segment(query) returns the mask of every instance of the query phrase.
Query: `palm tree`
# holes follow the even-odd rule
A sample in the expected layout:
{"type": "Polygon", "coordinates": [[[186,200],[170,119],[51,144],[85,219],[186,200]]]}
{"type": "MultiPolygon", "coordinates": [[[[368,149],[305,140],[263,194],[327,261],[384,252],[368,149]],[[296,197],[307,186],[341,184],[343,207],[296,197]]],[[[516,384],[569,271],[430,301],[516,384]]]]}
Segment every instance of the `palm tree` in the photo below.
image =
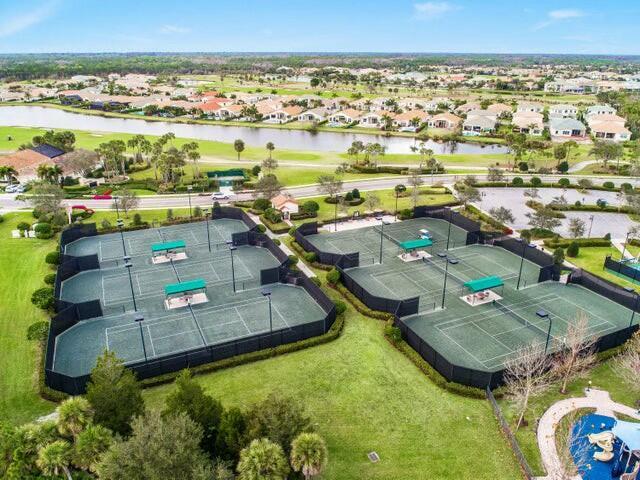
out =
{"type": "Polygon", "coordinates": [[[72,447],[70,443],[64,440],[57,440],[41,448],[38,453],[36,464],[44,475],[56,477],[62,472],[66,475],[67,479],[71,480],[72,478],[69,468],[71,457],[71,453],[72,447]]]}
{"type": "Polygon", "coordinates": [[[199,146],[198,142],[190,142],[183,145],[181,150],[185,154],[188,159],[192,161],[193,165],[193,175],[195,179],[200,177],[199,169],[196,161],[200,158],[200,154],[198,150],[199,146]]]}
{"type": "Polygon", "coordinates": [[[269,160],[273,159],[272,158],[272,153],[275,149],[275,147],[274,143],[270,142],[269,141],[266,145],[266,148],[269,153],[269,160]]]}
{"type": "Polygon", "coordinates": [[[262,438],[254,440],[245,448],[240,453],[240,459],[237,466],[239,480],[285,480],[289,472],[289,466],[283,452],[282,447],[266,438],[262,438]]]}
{"type": "Polygon", "coordinates": [[[17,172],[14,167],[10,166],[0,166],[0,177],[1,177],[11,185],[12,181],[15,176],[17,176],[17,172]]]}
{"type": "Polygon", "coordinates": [[[327,463],[328,459],[328,451],[324,441],[317,433],[302,433],[293,440],[292,444],[290,460],[294,471],[302,472],[306,480],[310,479],[314,476],[321,474],[327,463]]]}
{"type": "Polygon", "coordinates": [[[109,429],[101,425],[89,425],[76,437],[73,458],[73,464],[83,470],[95,473],[97,466],[100,462],[103,454],[107,451],[113,442],[113,435],[109,429]]]}
{"type": "Polygon", "coordinates": [[[91,422],[93,415],[91,406],[85,398],[81,397],[71,397],[60,404],[57,408],[58,417],[57,422],[57,427],[60,434],[66,437],[77,437],[86,427],[91,422]]]}
{"type": "Polygon", "coordinates": [[[238,158],[238,162],[240,159],[240,154],[244,151],[245,147],[245,144],[243,140],[239,139],[238,139],[234,141],[234,149],[237,153],[238,158]]]}

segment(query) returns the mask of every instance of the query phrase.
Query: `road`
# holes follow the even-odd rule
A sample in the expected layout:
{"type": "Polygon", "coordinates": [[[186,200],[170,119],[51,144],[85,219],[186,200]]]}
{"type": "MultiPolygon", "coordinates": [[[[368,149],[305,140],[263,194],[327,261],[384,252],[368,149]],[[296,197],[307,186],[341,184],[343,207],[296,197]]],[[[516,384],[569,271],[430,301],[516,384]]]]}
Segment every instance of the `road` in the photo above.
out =
{"type": "MultiPolygon", "coordinates": [[[[363,180],[343,181],[343,190],[347,191],[356,188],[362,191],[373,190],[391,189],[401,183],[408,184],[408,176],[391,176],[382,178],[363,180]]],[[[139,209],[151,209],[176,208],[188,206],[188,196],[183,194],[167,195],[140,196],[139,209]]],[[[29,206],[24,202],[16,200],[16,194],[0,194],[0,211],[13,211],[27,208],[29,206]]],[[[286,188],[286,192],[297,198],[317,196],[321,194],[317,184],[286,188]]],[[[74,205],[81,204],[93,209],[110,209],[112,202],[108,200],[74,199],[63,202],[67,205],[74,205]]],[[[571,175],[572,184],[582,178],[587,178],[600,185],[603,181],[610,181],[617,185],[632,181],[629,177],[600,177],[592,175],[571,175]]],[[[444,184],[451,184],[463,179],[466,175],[458,175],[446,174],[434,176],[433,181],[444,184]]],[[[209,195],[203,196],[193,193],[191,197],[192,206],[206,206],[212,203],[209,195]]],[[[538,175],[544,182],[556,181],[566,176],[560,175],[538,175]]],[[[237,200],[248,200],[253,199],[252,192],[245,192],[232,197],[237,200]]],[[[504,178],[508,181],[517,176],[526,179],[536,175],[518,174],[507,174],[504,178]]],[[[432,180],[431,175],[423,175],[424,185],[430,185],[432,180]]],[[[486,181],[486,174],[479,174],[474,176],[480,181],[486,181]]]]}

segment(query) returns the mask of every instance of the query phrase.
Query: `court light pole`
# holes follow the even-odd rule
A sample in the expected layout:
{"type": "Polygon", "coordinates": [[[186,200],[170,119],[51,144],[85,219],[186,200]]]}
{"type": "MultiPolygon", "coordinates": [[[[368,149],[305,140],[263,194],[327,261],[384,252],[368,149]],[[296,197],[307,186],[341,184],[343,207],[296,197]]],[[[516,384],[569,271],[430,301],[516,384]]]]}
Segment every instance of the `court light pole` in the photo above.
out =
{"type": "Polygon", "coordinates": [[[123,232],[124,222],[122,219],[118,218],[117,221],[117,226],[120,232],[122,242],[123,250],[123,254],[126,258],[127,254],[123,232]]]}
{"type": "Polygon", "coordinates": [[[445,301],[446,289],[448,274],[448,268],[449,260],[447,256],[446,255],[442,258],[444,258],[445,264],[445,272],[443,284],[441,309],[442,308],[443,310],[445,307],[445,301]]]}
{"type": "Polygon", "coordinates": [[[452,211],[449,207],[449,220],[447,238],[447,244],[446,249],[448,252],[449,248],[450,242],[450,237],[452,221],[452,211]]]}
{"type": "Polygon", "coordinates": [[[139,324],[140,329],[140,333],[143,350],[143,351],[145,362],[148,362],[146,348],[143,331],[142,322],[144,321],[144,317],[141,313],[137,313],[134,318],[135,322],[139,324]]]}
{"type": "Polygon", "coordinates": [[[119,211],[118,202],[118,198],[117,196],[113,196],[115,209],[116,209],[116,216],[119,220],[119,211]]]}
{"type": "Polygon", "coordinates": [[[238,248],[232,245],[234,244],[230,241],[226,243],[229,245],[229,249],[231,254],[231,260],[232,274],[233,292],[236,293],[235,271],[234,266],[234,257],[233,252],[238,248]]]}
{"type": "MultiPolygon", "coordinates": [[[[209,212],[208,208],[203,208],[203,212],[205,216],[206,224],[207,235],[208,247],[209,253],[211,253],[211,243],[210,239],[209,222],[209,212]]],[[[213,213],[212,211],[211,214],[213,213]]]]}
{"type": "Polygon", "coordinates": [[[586,238],[590,238],[593,224],[594,219],[594,215],[590,215],[589,217],[590,223],[589,231],[588,233],[588,237],[586,238]]]}
{"type": "Polygon", "coordinates": [[[628,240],[631,233],[631,230],[629,230],[626,235],[625,242],[623,246],[623,250],[621,256],[621,261],[624,261],[624,257],[628,240]]]}
{"type": "Polygon", "coordinates": [[[336,192],[335,198],[334,217],[334,232],[337,232],[337,217],[338,205],[339,197],[337,193],[336,192]]]}
{"type": "Polygon", "coordinates": [[[188,185],[187,188],[188,197],[189,209],[189,217],[191,220],[192,216],[192,211],[191,196],[191,192],[193,188],[193,186],[192,185],[188,185]]]}
{"type": "Polygon", "coordinates": [[[546,354],[547,352],[550,341],[551,336],[552,324],[552,318],[549,314],[549,325],[547,334],[547,338],[546,340],[544,353],[546,354]]]}
{"type": "Polygon", "coordinates": [[[517,285],[516,290],[519,290],[523,268],[525,256],[525,251],[528,245],[526,244],[528,243],[523,240],[525,239],[520,238],[516,240],[522,242],[523,247],[521,253],[521,260],[518,277],[517,285]]]}
{"type": "Polygon", "coordinates": [[[269,309],[269,329],[271,335],[272,333],[272,308],[271,293],[273,293],[269,290],[265,289],[261,291],[262,295],[268,299],[269,309]]]}
{"type": "Polygon", "coordinates": [[[381,222],[380,240],[379,253],[379,263],[382,264],[383,254],[383,231],[385,223],[382,216],[380,216],[375,218],[381,222]]]}
{"type": "Polygon", "coordinates": [[[138,312],[137,311],[137,307],[134,290],[132,279],[131,268],[132,268],[131,257],[125,255],[124,259],[125,263],[124,265],[126,268],[128,273],[129,279],[132,298],[134,307],[134,311],[138,312]]]}

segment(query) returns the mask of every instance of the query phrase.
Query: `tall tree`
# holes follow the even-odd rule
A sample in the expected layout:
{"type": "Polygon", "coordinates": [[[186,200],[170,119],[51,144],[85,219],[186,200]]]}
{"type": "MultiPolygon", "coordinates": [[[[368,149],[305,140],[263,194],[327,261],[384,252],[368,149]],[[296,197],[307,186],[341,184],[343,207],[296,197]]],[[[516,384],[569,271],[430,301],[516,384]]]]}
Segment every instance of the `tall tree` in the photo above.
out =
{"type": "Polygon", "coordinates": [[[245,150],[245,144],[243,140],[239,139],[238,139],[234,141],[234,149],[237,153],[237,158],[239,162],[240,157],[241,153],[245,150]]]}
{"type": "Polygon", "coordinates": [[[577,218],[571,218],[569,222],[568,229],[570,234],[572,238],[578,238],[583,236],[586,228],[584,220],[577,218]]]}
{"type": "Polygon", "coordinates": [[[128,214],[130,210],[137,208],[140,202],[139,197],[135,191],[127,189],[124,189],[119,192],[117,201],[119,206],[124,212],[126,217],[128,218],[128,214]]]}
{"type": "Polygon", "coordinates": [[[185,413],[197,424],[202,428],[203,434],[202,448],[213,455],[215,450],[217,435],[219,430],[223,408],[220,402],[204,392],[202,387],[192,376],[190,370],[183,370],[175,380],[175,387],[166,398],[164,413],[165,415],[178,413],[185,413]]]}
{"type": "Polygon", "coordinates": [[[343,187],[343,183],[341,179],[333,175],[322,175],[318,177],[317,182],[319,184],[318,189],[321,192],[331,197],[336,197],[341,192],[343,187]]]}
{"type": "Polygon", "coordinates": [[[90,403],[84,397],[71,397],[62,402],[56,409],[58,415],[57,424],[58,430],[61,435],[67,437],[76,438],[92,421],[93,414],[90,403]]]}
{"type": "Polygon", "coordinates": [[[411,170],[410,175],[407,179],[407,182],[411,189],[412,206],[415,208],[418,202],[420,193],[420,188],[424,182],[422,177],[420,175],[420,170],[411,170]]]}
{"type": "Polygon", "coordinates": [[[62,208],[62,202],[65,197],[64,191],[57,185],[45,183],[39,183],[34,186],[28,200],[35,210],[45,214],[52,214],[54,215],[61,212],[62,208]]]}
{"type": "Polygon", "coordinates": [[[184,143],[181,149],[182,153],[192,162],[193,168],[193,177],[196,178],[200,177],[199,167],[197,162],[200,158],[199,147],[199,143],[195,142],[184,143]]]}
{"type": "Polygon", "coordinates": [[[72,480],[70,468],[72,453],[72,447],[70,443],[65,440],[57,440],[42,447],[39,451],[36,463],[39,469],[47,476],[57,477],[62,471],[68,480],[72,480]]]}
{"type": "Polygon", "coordinates": [[[273,173],[278,167],[278,161],[270,156],[270,157],[267,158],[263,160],[261,166],[262,170],[269,174],[269,173],[273,173]]]}
{"type": "Polygon", "coordinates": [[[616,361],[617,371],[628,387],[631,388],[636,395],[640,395],[640,382],[637,381],[640,377],[640,333],[636,332],[631,339],[625,343],[622,354],[617,357],[616,361]]]}
{"type": "Polygon", "coordinates": [[[76,437],[74,445],[73,460],[73,464],[78,468],[85,471],[96,473],[97,467],[101,461],[104,454],[110,447],[114,441],[113,436],[110,430],[103,426],[90,424],[76,437]]]}
{"type": "Polygon", "coordinates": [[[114,352],[108,351],[98,357],[96,365],[92,371],[86,395],[94,410],[94,422],[122,435],[130,434],[132,419],[144,411],[144,401],[142,397],[141,390],[133,372],[125,367],[121,360],[117,359],[114,352]]]}
{"type": "Polygon", "coordinates": [[[606,169],[608,162],[617,160],[617,169],[619,172],[619,162],[624,153],[624,149],[622,145],[610,141],[596,140],[589,152],[590,155],[602,161],[606,169]]]}
{"type": "Polygon", "coordinates": [[[247,447],[242,450],[237,468],[239,475],[237,480],[285,480],[289,472],[289,466],[281,446],[273,442],[266,438],[260,438],[252,441],[247,447]]]}
{"type": "Polygon", "coordinates": [[[262,176],[262,178],[257,181],[254,188],[254,195],[263,198],[270,199],[277,195],[282,191],[283,185],[279,181],[275,175],[271,174],[267,174],[262,176]]]}
{"type": "Polygon", "coordinates": [[[502,206],[498,207],[494,207],[489,210],[489,214],[499,222],[503,224],[515,223],[515,218],[513,215],[511,210],[505,207],[502,206]]]}
{"type": "Polygon", "coordinates": [[[313,477],[321,474],[325,467],[328,461],[328,451],[324,440],[317,433],[302,433],[296,437],[292,443],[290,456],[291,464],[294,470],[303,474],[306,480],[310,480],[313,477]]]}
{"type": "Polygon", "coordinates": [[[545,207],[537,209],[532,212],[526,213],[526,215],[529,220],[528,224],[535,228],[552,231],[563,223],[556,217],[556,212],[550,208],[545,206],[545,207]]]}
{"type": "Polygon", "coordinates": [[[204,471],[210,471],[209,463],[204,453],[200,448],[202,437],[202,429],[184,413],[164,416],[156,411],[149,411],[145,415],[135,418],[133,422],[131,435],[128,439],[115,442],[105,454],[97,469],[100,480],[119,480],[123,479],[140,480],[178,480],[198,478],[204,471]]]}
{"type": "Polygon", "coordinates": [[[273,159],[272,158],[272,153],[275,149],[275,146],[273,142],[267,142],[266,146],[267,152],[268,150],[269,160],[273,159]]]}

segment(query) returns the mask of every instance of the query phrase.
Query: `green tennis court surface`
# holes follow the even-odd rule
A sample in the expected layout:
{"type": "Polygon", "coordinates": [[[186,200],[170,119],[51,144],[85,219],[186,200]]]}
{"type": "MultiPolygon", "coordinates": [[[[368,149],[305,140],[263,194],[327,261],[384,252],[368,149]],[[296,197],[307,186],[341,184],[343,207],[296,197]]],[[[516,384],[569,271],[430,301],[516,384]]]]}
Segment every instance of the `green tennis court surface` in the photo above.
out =
{"type": "Polygon", "coordinates": [[[371,295],[396,300],[419,297],[419,313],[401,320],[415,333],[434,348],[452,364],[484,371],[496,371],[503,368],[505,362],[524,344],[545,345],[551,319],[550,352],[560,346],[568,326],[575,321],[577,313],[581,310],[587,315],[591,335],[600,336],[628,327],[632,311],[579,285],[550,282],[537,283],[541,267],[527,260],[523,261],[520,289],[516,289],[522,258],[502,248],[485,245],[464,245],[466,232],[453,226],[448,256],[458,263],[448,263],[448,273],[444,310],[442,306],[445,260],[437,255],[446,251],[447,222],[439,219],[420,218],[385,226],[385,233],[391,233],[394,241],[383,238],[383,263],[379,264],[380,232],[371,227],[356,230],[312,235],[306,238],[322,250],[346,253],[358,251],[366,258],[360,267],[348,269],[347,273],[371,295]],[[504,286],[494,289],[503,299],[495,303],[472,306],[460,298],[471,293],[462,285],[467,281],[495,275],[504,280],[504,286]],[[404,241],[418,237],[419,229],[427,228],[435,240],[433,249],[425,248],[434,256],[424,261],[405,262],[398,258],[400,251],[395,240],[404,241]],[[542,309],[549,314],[548,318],[541,317],[536,313],[542,309]]]}
{"type": "MultiPolygon", "coordinates": [[[[176,353],[236,340],[254,341],[248,337],[271,331],[285,331],[292,327],[325,319],[325,312],[303,288],[284,284],[260,285],[260,270],[279,266],[280,262],[266,249],[250,246],[239,246],[232,254],[228,247],[208,249],[205,232],[195,233],[205,226],[205,222],[184,226],[166,227],[160,229],[124,233],[126,245],[135,246],[131,262],[131,283],[127,270],[117,256],[118,249],[112,246],[123,241],[119,234],[85,238],[67,246],[75,255],[99,253],[106,262],[101,263],[101,269],[82,272],[64,281],[61,286],[60,299],[69,302],[78,303],[100,300],[104,316],[82,321],[57,336],[53,370],[72,376],[86,375],[94,367],[96,357],[106,349],[112,350],[127,363],[145,360],[139,324],[135,322],[132,287],[138,311],[143,314],[142,331],[148,360],[152,360],[176,353]],[[201,279],[206,282],[207,303],[171,310],[165,308],[165,285],[201,279]],[[160,235],[163,241],[185,239],[188,259],[171,263],[153,264],[151,260],[151,245],[158,242],[160,235]],[[261,293],[266,286],[271,292],[272,307],[270,323],[269,302],[261,293]],[[203,234],[205,243],[195,243],[194,239],[203,234]],[[234,273],[236,291],[232,288],[234,273]]],[[[224,219],[210,222],[211,234],[216,231],[217,241],[231,240],[231,233],[247,230],[242,222],[224,219]]]]}

